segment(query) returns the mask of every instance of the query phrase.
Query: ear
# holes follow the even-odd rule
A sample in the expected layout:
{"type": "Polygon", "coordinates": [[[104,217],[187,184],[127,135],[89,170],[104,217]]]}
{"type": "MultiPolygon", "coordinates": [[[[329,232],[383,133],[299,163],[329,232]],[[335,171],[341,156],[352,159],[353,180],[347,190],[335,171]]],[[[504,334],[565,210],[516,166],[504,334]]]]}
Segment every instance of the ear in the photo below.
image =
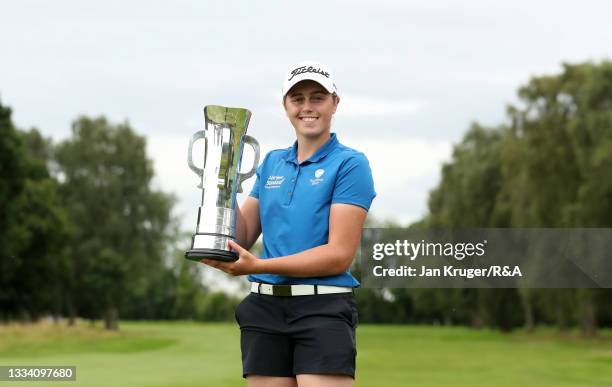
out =
{"type": "Polygon", "coordinates": [[[334,103],[334,106],[333,113],[335,113],[337,108],[340,101],[340,97],[336,95],[334,103]]]}

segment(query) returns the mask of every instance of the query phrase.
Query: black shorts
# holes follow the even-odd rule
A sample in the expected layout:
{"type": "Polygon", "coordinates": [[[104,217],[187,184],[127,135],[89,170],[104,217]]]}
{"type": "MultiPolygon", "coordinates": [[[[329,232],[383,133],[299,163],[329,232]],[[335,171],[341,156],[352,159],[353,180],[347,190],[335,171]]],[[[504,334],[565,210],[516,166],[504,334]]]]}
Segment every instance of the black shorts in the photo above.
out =
{"type": "Polygon", "coordinates": [[[236,307],[235,316],[241,330],[241,346],[243,369],[243,377],[250,375],[293,377],[299,374],[325,374],[348,375],[354,378],[355,372],[356,343],[355,330],[358,323],[356,304],[352,293],[347,293],[283,297],[251,293],[236,307]]]}

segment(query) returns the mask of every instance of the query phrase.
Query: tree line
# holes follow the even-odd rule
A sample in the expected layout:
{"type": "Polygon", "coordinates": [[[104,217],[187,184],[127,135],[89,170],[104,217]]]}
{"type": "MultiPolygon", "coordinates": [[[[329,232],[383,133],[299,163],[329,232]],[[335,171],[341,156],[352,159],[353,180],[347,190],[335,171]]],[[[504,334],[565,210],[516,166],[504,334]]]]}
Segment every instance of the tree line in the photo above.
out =
{"type": "MultiPolygon", "coordinates": [[[[612,226],[612,62],[606,61],[600,63],[564,64],[561,74],[534,77],[518,91],[520,106],[507,106],[508,122],[495,127],[472,124],[460,143],[454,146],[452,160],[443,166],[439,185],[429,193],[428,215],[410,227],[435,228],[587,228],[612,226]]],[[[522,326],[531,331],[538,324],[554,324],[563,329],[578,327],[585,335],[594,335],[598,326],[612,326],[612,291],[608,289],[397,289],[389,291],[365,291],[362,297],[362,316],[369,321],[426,322],[494,327],[507,330],[522,326]]],[[[550,257],[550,265],[554,265],[554,257],[550,257]]]]}
{"type": "Polygon", "coordinates": [[[232,317],[236,300],[222,293],[211,293],[202,283],[198,266],[182,258],[184,236],[178,229],[178,221],[171,216],[175,198],[170,194],[152,188],[153,165],[146,153],[146,140],[126,123],[114,124],[103,118],[78,117],[73,123],[70,137],[56,144],[41,135],[37,129],[19,130],[12,121],[10,108],[0,103],[0,296],[0,320],[34,321],[43,316],[66,316],[71,325],[77,316],[94,320],[103,318],[108,329],[117,329],[119,316],[132,319],[168,319],[189,318],[207,320],[226,320],[232,317]]]}
{"type": "MultiPolygon", "coordinates": [[[[171,319],[232,320],[236,298],[220,293],[212,293],[202,283],[199,266],[182,258],[188,235],[181,233],[172,214],[175,197],[152,187],[153,165],[146,153],[146,140],[126,123],[114,124],[104,118],[78,117],[73,123],[70,137],[55,144],[36,129],[19,130],[12,121],[10,108],[0,104],[0,319],[30,321],[48,315],[95,319],[103,318],[108,329],[116,328],[119,317],[133,319],[171,319]]],[[[491,128],[474,122],[461,141],[455,145],[451,160],[443,166],[439,185],[429,193],[427,216],[409,227],[438,228],[610,227],[612,223],[612,61],[598,63],[564,64],[561,74],[534,77],[518,90],[520,106],[507,106],[507,122],[491,128]]],[[[523,327],[530,331],[538,325],[556,325],[563,330],[578,326],[586,335],[594,335],[598,327],[612,325],[612,292],[608,289],[359,289],[356,293],[362,322],[458,324],[507,330],[523,327]]],[[[369,226],[395,226],[399,225],[371,220],[369,226]]]]}

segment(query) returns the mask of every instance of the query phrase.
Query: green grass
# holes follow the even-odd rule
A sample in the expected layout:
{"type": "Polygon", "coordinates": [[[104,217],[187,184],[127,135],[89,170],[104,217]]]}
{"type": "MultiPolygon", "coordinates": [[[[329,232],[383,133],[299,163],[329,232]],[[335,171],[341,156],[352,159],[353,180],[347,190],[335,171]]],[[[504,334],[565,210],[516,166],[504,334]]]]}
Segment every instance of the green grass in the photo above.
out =
{"type": "MultiPolygon", "coordinates": [[[[532,335],[522,333],[504,334],[493,331],[435,327],[361,325],[358,330],[358,361],[357,386],[517,386],[521,387],[612,386],[612,331],[603,331],[597,339],[585,340],[574,334],[559,334],[553,329],[541,330],[532,335]]],[[[83,322],[75,328],[45,324],[33,326],[0,326],[0,365],[77,365],[77,382],[45,382],[44,386],[177,386],[242,386],[238,327],[234,324],[200,324],[185,322],[122,322],[120,332],[108,332],[83,322]]],[[[40,386],[40,382],[20,382],[19,386],[40,386]]]]}

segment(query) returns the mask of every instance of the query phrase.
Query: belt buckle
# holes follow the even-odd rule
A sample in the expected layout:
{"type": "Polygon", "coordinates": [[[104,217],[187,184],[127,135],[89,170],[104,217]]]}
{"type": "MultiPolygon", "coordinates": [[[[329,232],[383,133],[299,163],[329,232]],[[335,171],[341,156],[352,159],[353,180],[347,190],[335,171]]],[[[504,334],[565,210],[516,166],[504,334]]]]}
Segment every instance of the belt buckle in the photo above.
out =
{"type": "Polygon", "coordinates": [[[272,295],[275,296],[291,296],[292,294],[291,289],[291,285],[273,285],[272,288],[272,295]]]}

